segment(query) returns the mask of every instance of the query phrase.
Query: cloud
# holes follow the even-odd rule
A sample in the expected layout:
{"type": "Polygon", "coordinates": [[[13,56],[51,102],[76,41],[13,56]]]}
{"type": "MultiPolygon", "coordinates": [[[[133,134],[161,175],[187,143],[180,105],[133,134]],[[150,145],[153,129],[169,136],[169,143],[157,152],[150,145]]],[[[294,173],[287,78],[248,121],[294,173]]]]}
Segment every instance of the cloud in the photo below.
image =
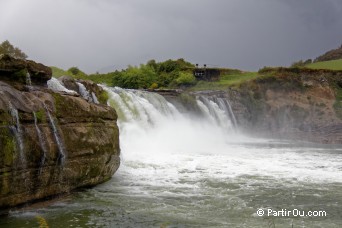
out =
{"type": "Polygon", "coordinates": [[[49,65],[55,65],[65,68],[77,66],[88,72],[94,72],[100,69],[124,68],[129,64],[135,65],[154,59],[161,61],[171,58],[183,58],[201,64],[209,64],[251,70],[255,70],[266,65],[287,65],[296,60],[315,57],[325,51],[340,45],[342,36],[341,4],[339,0],[242,0],[172,0],[144,0],[100,0],[96,1],[88,0],[33,0],[29,1],[15,0],[0,0],[0,40],[8,39],[27,53],[33,59],[49,65]]]}

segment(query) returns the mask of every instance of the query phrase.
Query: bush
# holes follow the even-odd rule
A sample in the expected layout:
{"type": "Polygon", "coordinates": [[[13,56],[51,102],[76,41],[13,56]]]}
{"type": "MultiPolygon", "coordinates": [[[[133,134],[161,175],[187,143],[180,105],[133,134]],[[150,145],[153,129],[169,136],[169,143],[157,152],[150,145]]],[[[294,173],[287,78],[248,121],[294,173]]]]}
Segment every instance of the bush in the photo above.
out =
{"type": "Polygon", "coordinates": [[[98,98],[98,99],[101,104],[107,104],[108,98],[109,100],[109,95],[107,91],[103,90],[100,94],[98,98]]]}
{"type": "Polygon", "coordinates": [[[73,75],[77,75],[80,71],[78,67],[72,67],[69,69],[67,70],[73,74],[73,75]]]}
{"type": "Polygon", "coordinates": [[[152,89],[153,90],[158,88],[158,84],[156,83],[152,83],[152,84],[149,89],[152,89]]]}
{"type": "Polygon", "coordinates": [[[176,80],[176,83],[179,85],[191,85],[195,84],[196,80],[192,73],[186,72],[180,72],[179,76],[176,80]]]}

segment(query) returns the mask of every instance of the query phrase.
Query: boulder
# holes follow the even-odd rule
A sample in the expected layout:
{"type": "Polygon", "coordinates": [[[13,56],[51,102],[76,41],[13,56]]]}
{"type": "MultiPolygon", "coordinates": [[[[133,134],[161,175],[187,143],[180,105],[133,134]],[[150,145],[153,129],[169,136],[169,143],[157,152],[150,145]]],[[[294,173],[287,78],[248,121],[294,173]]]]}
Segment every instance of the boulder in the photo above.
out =
{"type": "Polygon", "coordinates": [[[0,55],[0,80],[5,81],[11,84],[27,84],[27,77],[29,73],[31,79],[32,85],[46,85],[46,83],[52,76],[52,71],[49,67],[42,65],[44,64],[37,63],[31,60],[27,60],[17,59],[12,57],[8,55],[0,55]]]}

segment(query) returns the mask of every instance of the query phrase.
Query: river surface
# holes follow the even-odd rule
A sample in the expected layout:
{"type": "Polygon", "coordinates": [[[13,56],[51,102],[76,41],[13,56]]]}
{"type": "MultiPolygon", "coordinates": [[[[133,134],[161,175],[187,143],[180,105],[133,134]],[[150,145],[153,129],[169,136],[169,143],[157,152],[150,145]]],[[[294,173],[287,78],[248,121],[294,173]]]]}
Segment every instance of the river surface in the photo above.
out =
{"type": "Polygon", "coordinates": [[[111,180],[94,188],[80,191],[46,204],[39,204],[11,212],[8,217],[0,218],[0,227],[37,227],[45,222],[51,227],[275,227],[342,227],[342,146],[331,146],[308,143],[249,138],[241,135],[235,125],[227,103],[217,100],[210,100],[199,97],[196,102],[203,115],[195,116],[182,112],[162,97],[158,95],[136,91],[127,91],[116,88],[105,88],[110,92],[111,98],[110,104],[116,108],[119,115],[120,139],[122,164],[111,180]],[[257,209],[262,209],[264,216],[258,216],[257,209]],[[320,216],[306,216],[312,212],[320,216]],[[266,215],[272,210],[272,215],[266,215]]]}

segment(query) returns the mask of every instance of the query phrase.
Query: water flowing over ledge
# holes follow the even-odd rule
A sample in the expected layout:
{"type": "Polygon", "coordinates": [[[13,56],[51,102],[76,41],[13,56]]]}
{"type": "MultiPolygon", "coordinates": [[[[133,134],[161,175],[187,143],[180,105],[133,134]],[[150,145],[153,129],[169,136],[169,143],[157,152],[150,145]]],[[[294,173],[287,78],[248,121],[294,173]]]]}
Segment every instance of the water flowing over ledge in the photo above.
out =
{"type": "Polygon", "coordinates": [[[67,193],[77,188],[93,186],[106,181],[111,178],[118,168],[120,163],[119,131],[116,123],[117,117],[115,110],[100,103],[95,92],[103,90],[93,83],[84,82],[91,94],[92,100],[88,101],[79,96],[78,92],[66,88],[63,83],[56,79],[51,77],[51,69],[32,61],[18,60],[8,56],[0,56],[0,171],[0,214],[7,213],[9,209],[19,206],[67,193]]]}

